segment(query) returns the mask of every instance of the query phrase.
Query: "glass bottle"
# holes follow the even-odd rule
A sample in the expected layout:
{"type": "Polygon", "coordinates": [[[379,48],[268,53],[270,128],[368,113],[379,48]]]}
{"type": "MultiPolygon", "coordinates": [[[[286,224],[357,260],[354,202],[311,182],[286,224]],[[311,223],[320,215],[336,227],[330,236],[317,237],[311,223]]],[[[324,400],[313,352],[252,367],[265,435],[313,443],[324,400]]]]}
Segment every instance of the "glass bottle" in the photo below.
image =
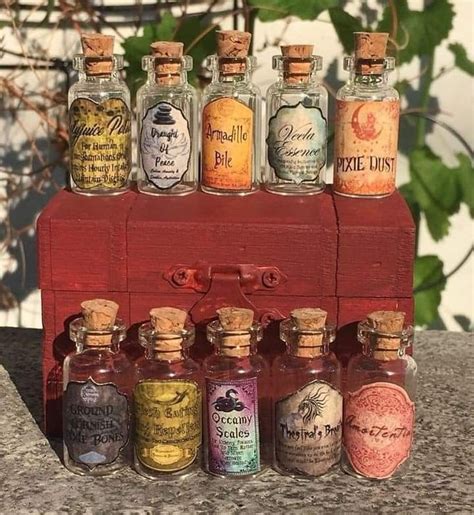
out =
{"type": "Polygon", "coordinates": [[[245,32],[233,31],[217,31],[217,40],[218,54],[207,58],[206,65],[212,72],[212,81],[203,92],[202,107],[201,187],[204,192],[222,195],[245,195],[257,191],[260,181],[260,136],[261,96],[259,88],[251,82],[251,75],[256,63],[255,57],[248,57],[251,34],[245,32]]]}
{"type": "Polygon", "coordinates": [[[113,54],[114,37],[100,34],[82,34],[81,39],[84,53],[73,57],[73,68],[79,72],[79,80],[69,89],[68,97],[70,151],[70,188],[76,193],[88,195],[115,195],[128,191],[131,168],[131,128],[130,95],[127,85],[119,78],[119,72],[123,67],[123,56],[113,54]]]}
{"type": "Polygon", "coordinates": [[[370,313],[358,326],[358,338],[362,345],[362,353],[352,357],[348,365],[346,390],[344,394],[344,427],[342,469],[352,475],[379,480],[401,475],[405,472],[409,462],[413,438],[415,415],[416,373],[418,369],[413,358],[405,353],[406,348],[412,344],[413,328],[409,326],[404,326],[404,313],[385,311],[370,313]]]}
{"type": "Polygon", "coordinates": [[[135,421],[134,465],[135,470],[148,479],[170,479],[187,476],[199,468],[201,460],[202,426],[202,379],[200,366],[189,357],[189,347],[194,343],[194,329],[186,324],[187,312],[174,308],[155,308],[150,311],[150,322],[141,325],[139,329],[139,341],[145,348],[145,354],[135,362],[137,381],[134,391],[135,421]]]}
{"type": "Polygon", "coordinates": [[[257,343],[262,339],[262,326],[258,323],[253,323],[253,310],[230,307],[217,310],[220,319],[207,325],[207,336],[210,343],[214,345],[214,354],[206,358],[203,365],[206,385],[205,416],[206,442],[204,456],[204,468],[210,474],[222,477],[239,478],[254,477],[265,470],[270,462],[271,450],[271,410],[269,369],[263,357],[257,353],[257,343]]]}
{"type": "Polygon", "coordinates": [[[281,47],[282,56],[273,56],[273,69],[278,70],[279,80],[268,88],[266,97],[267,115],[267,154],[265,186],[268,191],[285,195],[317,194],[324,191],[327,153],[327,121],[328,99],[327,89],[317,80],[317,73],[322,67],[322,57],[312,55],[314,45],[290,45],[281,47]]]}
{"type": "Polygon", "coordinates": [[[120,349],[120,343],[126,336],[125,325],[116,316],[118,306],[115,302],[99,299],[82,302],[82,317],[74,319],[69,325],[70,339],[76,343],[77,352],[66,356],[63,366],[63,422],[64,464],[70,471],[82,475],[100,476],[115,473],[131,462],[131,396],[135,380],[133,365],[125,354],[120,349]]]}
{"type": "Polygon", "coordinates": [[[340,462],[342,435],[342,413],[343,403],[341,391],[341,367],[335,355],[329,351],[329,344],[335,340],[335,327],[325,324],[327,313],[321,309],[304,308],[291,311],[291,317],[280,323],[280,336],[287,346],[287,351],[275,359],[272,368],[272,379],[274,426],[274,469],[283,474],[301,478],[309,478],[322,475],[333,469],[340,462]]]}
{"type": "Polygon", "coordinates": [[[388,33],[355,32],[355,55],[344,59],[344,68],[351,73],[349,80],[337,93],[335,126],[334,183],[334,193],[350,197],[380,198],[391,195],[396,190],[396,176],[400,105],[398,92],[388,84],[388,73],[396,67],[394,58],[385,56],[388,33]]]}
{"type": "Polygon", "coordinates": [[[175,42],[156,42],[151,45],[152,55],[143,57],[142,68],[147,71],[148,77],[146,84],[139,89],[137,94],[138,148],[138,173],[137,182],[139,191],[150,194],[161,195],[185,195],[193,192],[197,189],[198,147],[197,124],[198,97],[195,90],[187,81],[187,72],[192,69],[192,57],[183,55],[183,43],[175,42]]]}

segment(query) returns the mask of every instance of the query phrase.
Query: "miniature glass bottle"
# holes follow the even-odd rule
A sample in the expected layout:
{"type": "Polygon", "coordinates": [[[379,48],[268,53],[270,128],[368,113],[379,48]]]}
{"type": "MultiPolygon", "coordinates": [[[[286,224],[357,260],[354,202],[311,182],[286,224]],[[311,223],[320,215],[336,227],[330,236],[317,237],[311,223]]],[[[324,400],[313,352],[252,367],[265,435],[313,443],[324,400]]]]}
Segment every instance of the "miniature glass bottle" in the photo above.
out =
{"type": "Polygon", "coordinates": [[[207,66],[212,72],[212,82],[204,89],[202,103],[201,187],[204,192],[222,195],[246,195],[257,190],[260,180],[260,137],[261,97],[259,88],[251,82],[251,74],[256,64],[255,57],[248,57],[251,34],[245,32],[233,31],[217,31],[217,54],[207,58],[207,66]]]}
{"type": "Polygon", "coordinates": [[[334,183],[334,192],[341,195],[352,197],[379,198],[391,195],[396,190],[396,176],[400,105],[398,92],[388,85],[388,73],[396,67],[394,58],[385,56],[388,33],[355,32],[355,55],[344,59],[344,68],[351,73],[349,80],[337,93],[335,126],[334,183]]]}
{"type": "Polygon", "coordinates": [[[389,478],[404,474],[409,462],[414,434],[416,379],[417,366],[413,358],[405,354],[405,349],[412,344],[413,330],[410,326],[404,327],[404,313],[387,311],[372,312],[358,327],[358,338],[362,345],[362,353],[351,358],[348,365],[346,390],[344,394],[344,425],[342,469],[351,475],[378,480],[389,478]]]}
{"type": "Polygon", "coordinates": [[[145,355],[136,361],[137,382],[134,391],[135,431],[134,456],[134,466],[136,471],[148,479],[170,479],[186,476],[198,469],[201,461],[202,425],[202,380],[200,366],[188,356],[189,348],[194,343],[194,329],[186,324],[187,312],[173,308],[155,308],[150,311],[150,322],[141,325],[139,329],[140,342],[145,348],[145,355]]]}
{"type": "Polygon", "coordinates": [[[63,422],[64,464],[70,471],[82,475],[100,476],[115,473],[131,462],[131,396],[135,381],[133,365],[125,354],[119,348],[126,335],[125,326],[116,317],[119,305],[109,300],[95,299],[81,303],[82,317],[71,322],[69,329],[71,338],[76,344],[78,351],[67,356],[63,365],[63,422]]]}
{"type": "Polygon", "coordinates": [[[131,168],[131,128],[130,95],[127,85],[119,78],[119,72],[123,67],[123,56],[113,54],[114,37],[100,34],[83,34],[81,38],[84,53],[73,58],[73,68],[79,72],[79,80],[68,91],[70,153],[70,188],[76,193],[88,195],[115,195],[128,191],[131,168]]]}
{"type": "Polygon", "coordinates": [[[325,474],[333,469],[339,463],[341,455],[343,401],[341,391],[341,367],[335,355],[329,351],[329,344],[335,339],[335,328],[325,324],[327,313],[321,309],[303,308],[292,310],[291,317],[280,323],[280,336],[287,346],[286,353],[276,358],[272,367],[272,383],[274,411],[274,468],[280,473],[300,478],[310,478],[325,474]]]}
{"type": "Polygon", "coordinates": [[[149,194],[162,195],[184,195],[194,192],[197,188],[198,150],[197,123],[198,97],[195,90],[187,81],[187,72],[192,69],[192,57],[183,55],[183,43],[175,42],[156,42],[151,45],[152,55],[143,57],[141,66],[149,74],[146,84],[139,89],[137,95],[138,145],[138,173],[137,182],[139,191],[149,194]]]}
{"type": "Polygon", "coordinates": [[[268,191],[285,195],[317,194],[324,191],[327,153],[327,121],[328,99],[327,91],[317,79],[316,72],[322,69],[322,57],[312,55],[313,45],[290,45],[281,47],[282,56],[273,56],[273,69],[278,70],[279,80],[268,88],[266,97],[267,115],[267,154],[265,186],[268,191]]]}
{"type": "Polygon", "coordinates": [[[271,410],[269,369],[263,357],[257,353],[257,343],[263,337],[261,324],[253,323],[253,310],[229,307],[217,310],[219,319],[207,325],[207,336],[210,343],[214,345],[214,354],[205,359],[204,364],[206,391],[205,407],[206,411],[206,446],[204,454],[204,467],[208,473],[222,477],[238,477],[243,478],[254,477],[266,469],[270,461],[271,451],[271,410]]]}

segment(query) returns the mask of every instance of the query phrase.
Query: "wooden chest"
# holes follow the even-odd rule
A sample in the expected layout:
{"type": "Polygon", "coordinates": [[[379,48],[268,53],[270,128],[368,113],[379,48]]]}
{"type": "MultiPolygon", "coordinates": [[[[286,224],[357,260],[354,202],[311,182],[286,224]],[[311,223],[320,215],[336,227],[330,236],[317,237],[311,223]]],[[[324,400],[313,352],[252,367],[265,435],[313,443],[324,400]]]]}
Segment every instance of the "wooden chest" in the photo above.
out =
{"type": "Polygon", "coordinates": [[[329,312],[328,320],[340,327],[335,349],[343,363],[358,347],[355,337],[355,323],[374,309],[397,309],[405,311],[410,322],[413,312],[412,284],[415,230],[408,208],[399,194],[380,200],[359,200],[333,196],[329,190],[323,194],[311,197],[284,197],[262,192],[246,197],[219,197],[198,193],[185,197],[152,197],[131,192],[118,197],[86,198],[64,191],[56,194],[38,220],[39,266],[44,331],[43,354],[43,377],[46,430],[50,434],[60,433],[62,379],[61,364],[64,356],[74,348],[67,335],[69,321],[78,314],[80,301],[95,297],[111,298],[120,304],[119,315],[131,328],[127,350],[133,356],[140,352],[135,341],[136,326],[147,318],[149,308],[167,305],[188,309],[198,328],[194,354],[200,358],[210,351],[204,336],[204,326],[219,306],[232,305],[252,308],[267,328],[261,350],[270,356],[283,350],[278,338],[278,322],[295,307],[320,306],[329,312]]]}

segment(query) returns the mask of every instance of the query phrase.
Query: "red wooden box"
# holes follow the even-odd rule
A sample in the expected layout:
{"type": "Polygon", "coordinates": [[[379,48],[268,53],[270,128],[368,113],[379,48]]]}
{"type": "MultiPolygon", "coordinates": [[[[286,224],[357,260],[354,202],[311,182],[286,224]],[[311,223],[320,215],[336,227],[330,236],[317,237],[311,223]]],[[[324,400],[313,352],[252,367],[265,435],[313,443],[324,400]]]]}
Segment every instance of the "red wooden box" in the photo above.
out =
{"type": "Polygon", "coordinates": [[[412,318],[412,272],[414,253],[414,227],[408,208],[399,194],[380,200],[358,200],[332,196],[330,191],[311,197],[286,197],[260,192],[248,197],[220,197],[198,193],[185,197],[152,197],[131,192],[118,197],[89,198],[62,191],[55,196],[40,216],[38,223],[40,286],[42,293],[44,334],[43,357],[43,376],[46,430],[51,434],[60,433],[61,365],[64,356],[74,348],[67,336],[67,324],[78,312],[81,300],[99,296],[116,300],[120,305],[119,316],[132,327],[127,349],[133,355],[140,351],[134,341],[134,331],[138,323],[147,319],[150,307],[168,305],[188,309],[198,328],[194,354],[199,358],[210,351],[204,337],[204,325],[221,305],[235,305],[252,308],[268,328],[261,350],[270,355],[283,350],[277,334],[279,320],[296,307],[318,306],[328,310],[329,318],[341,328],[334,348],[344,361],[356,350],[355,323],[373,309],[402,309],[412,318]]]}

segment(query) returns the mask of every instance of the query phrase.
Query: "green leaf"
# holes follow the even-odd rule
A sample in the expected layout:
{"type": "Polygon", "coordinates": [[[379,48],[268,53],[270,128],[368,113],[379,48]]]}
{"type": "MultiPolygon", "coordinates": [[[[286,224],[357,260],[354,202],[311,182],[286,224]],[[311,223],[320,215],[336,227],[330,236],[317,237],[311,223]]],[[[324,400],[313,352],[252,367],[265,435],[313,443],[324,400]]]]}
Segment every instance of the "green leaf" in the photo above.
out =
{"type": "Polygon", "coordinates": [[[141,60],[144,55],[149,55],[151,43],[158,40],[172,40],[177,22],[171,13],[165,12],[159,24],[147,25],[144,27],[143,36],[133,36],[126,39],[122,44],[125,52],[124,57],[128,63],[127,74],[127,81],[131,91],[132,98],[134,98],[137,90],[146,80],[145,74],[142,70],[141,64],[141,60]]]}
{"type": "Polygon", "coordinates": [[[413,186],[411,182],[402,185],[398,188],[400,192],[404,198],[410,210],[416,226],[417,227],[419,226],[419,222],[421,215],[421,210],[420,206],[417,201],[415,195],[413,191],[413,186]]]}
{"type": "Polygon", "coordinates": [[[260,20],[264,22],[272,21],[290,16],[295,16],[304,20],[314,20],[325,10],[338,5],[338,0],[249,0],[248,3],[258,10],[257,15],[260,20]]]}
{"type": "Polygon", "coordinates": [[[414,270],[415,315],[415,321],[417,325],[426,326],[430,324],[439,317],[438,308],[441,301],[441,293],[444,289],[446,284],[446,279],[443,270],[443,263],[437,256],[431,255],[421,256],[416,258],[414,270]]]}
{"type": "Polygon", "coordinates": [[[354,43],[353,32],[358,32],[367,30],[363,26],[360,20],[352,16],[340,7],[335,7],[330,9],[329,8],[329,13],[331,21],[335,29],[339,39],[346,53],[351,54],[354,49],[354,43]]]}
{"type": "Polygon", "coordinates": [[[472,61],[468,58],[467,53],[465,47],[458,43],[454,43],[449,45],[449,49],[453,54],[455,58],[455,65],[459,68],[467,73],[472,76],[474,75],[474,61],[472,61]]]}
{"type": "MultiPolygon", "coordinates": [[[[422,11],[413,10],[409,9],[407,0],[398,0],[390,3],[396,11],[397,33],[395,38],[398,49],[397,56],[399,64],[408,63],[416,56],[427,55],[431,53],[439,43],[447,37],[452,27],[452,22],[455,14],[451,3],[447,0],[434,0],[422,11]]],[[[392,32],[392,8],[388,5],[384,10],[382,19],[378,26],[376,31],[392,32]]]]}
{"type": "Polygon", "coordinates": [[[427,146],[411,151],[409,158],[412,193],[425,215],[429,231],[436,242],[448,234],[450,225],[449,216],[455,213],[459,210],[461,198],[458,175],[455,169],[451,169],[442,162],[441,158],[435,155],[427,146]]]}
{"type": "Polygon", "coordinates": [[[133,96],[146,79],[141,67],[141,60],[144,55],[150,55],[150,44],[155,41],[179,41],[184,43],[184,51],[193,57],[194,65],[192,71],[188,73],[188,78],[191,83],[197,83],[197,74],[205,57],[215,52],[215,31],[220,27],[203,23],[202,19],[193,16],[178,20],[170,13],[166,11],[159,24],[145,25],[142,36],[128,37],[122,44],[125,51],[125,58],[129,64],[127,71],[127,80],[133,96]]]}
{"type": "Polygon", "coordinates": [[[177,29],[174,40],[184,42],[184,51],[193,58],[193,70],[187,74],[191,83],[196,84],[199,71],[204,60],[207,56],[215,53],[216,41],[216,31],[220,27],[207,24],[195,17],[189,17],[182,20],[177,29]]]}
{"type": "Polygon", "coordinates": [[[459,162],[459,166],[455,170],[458,180],[462,201],[466,204],[469,209],[471,217],[474,217],[474,171],[471,159],[466,154],[458,153],[457,156],[459,162]]]}

